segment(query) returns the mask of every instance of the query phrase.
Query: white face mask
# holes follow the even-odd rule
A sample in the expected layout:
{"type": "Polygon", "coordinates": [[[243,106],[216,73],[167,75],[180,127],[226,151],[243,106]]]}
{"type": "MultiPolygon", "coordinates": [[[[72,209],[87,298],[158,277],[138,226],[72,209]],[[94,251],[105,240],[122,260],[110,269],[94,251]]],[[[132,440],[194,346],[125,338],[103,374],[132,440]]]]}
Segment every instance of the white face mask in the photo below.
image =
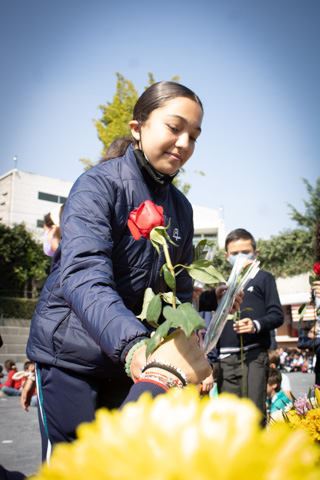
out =
{"type": "Polygon", "coordinates": [[[254,259],[254,254],[249,254],[239,253],[237,254],[232,256],[228,256],[228,259],[233,267],[238,257],[245,257],[249,259],[254,259]]]}

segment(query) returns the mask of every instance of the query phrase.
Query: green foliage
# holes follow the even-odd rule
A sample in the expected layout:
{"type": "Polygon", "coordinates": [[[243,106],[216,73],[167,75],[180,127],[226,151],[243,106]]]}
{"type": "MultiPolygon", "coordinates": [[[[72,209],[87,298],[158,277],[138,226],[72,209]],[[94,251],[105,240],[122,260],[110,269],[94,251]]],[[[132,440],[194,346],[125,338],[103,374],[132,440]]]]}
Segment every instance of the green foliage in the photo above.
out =
{"type": "Polygon", "coordinates": [[[230,275],[232,269],[231,265],[227,260],[224,253],[224,249],[222,247],[221,249],[217,249],[214,256],[212,264],[224,277],[224,278],[228,279],[230,275]]]}
{"type": "Polygon", "coordinates": [[[0,269],[1,273],[0,280],[0,294],[11,295],[16,296],[18,292],[33,296],[35,293],[34,283],[37,281],[45,279],[49,272],[51,260],[43,254],[42,244],[34,240],[31,233],[27,230],[24,224],[15,225],[12,229],[0,223],[0,269]]]}
{"type": "MultiPolygon", "coordinates": [[[[146,356],[148,357],[162,342],[167,336],[170,330],[180,328],[183,330],[187,338],[189,338],[194,330],[206,327],[205,326],[205,322],[199,314],[193,307],[191,303],[186,302],[178,305],[177,309],[174,308],[168,305],[163,308],[163,314],[166,319],[167,320],[158,327],[155,333],[150,339],[147,344],[146,356]]],[[[158,306],[159,310],[158,313],[158,319],[160,316],[162,307],[160,302],[158,306]]],[[[148,313],[151,306],[151,301],[148,310],[148,313]]]]}
{"type": "Polygon", "coordinates": [[[27,319],[32,319],[35,308],[37,303],[36,299],[15,298],[9,297],[0,297],[0,317],[6,318],[27,319]]]}
{"type": "Polygon", "coordinates": [[[187,195],[191,187],[191,184],[189,183],[183,183],[183,182],[180,177],[181,175],[185,174],[185,169],[182,167],[179,172],[179,173],[173,180],[173,184],[185,195],[187,195]]]}
{"type": "Polygon", "coordinates": [[[125,79],[120,73],[116,73],[117,78],[116,91],[112,102],[109,102],[105,105],[100,105],[99,107],[102,112],[102,118],[94,123],[98,132],[98,137],[103,144],[102,156],[105,154],[107,149],[114,139],[121,137],[125,137],[130,136],[131,132],[128,124],[131,119],[132,121],[132,114],[135,104],[138,99],[138,93],[131,81],[125,79]]]}
{"type": "Polygon", "coordinates": [[[320,176],[316,181],[315,187],[312,186],[306,179],[302,179],[306,186],[307,191],[309,195],[309,200],[303,200],[306,210],[304,214],[299,212],[296,208],[289,204],[288,205],[291,210],[289,214],[293,220],[297,222],[299,226],[306,228],[314,236],[316,226],[320,219],[320,176]]]}
{"type": "Polygon", "coordinates": [[[296,229],[294,230],[285,232],[278,236],[272,236],[270,240],[259,240],[257,244],[259,251],[258,259],[260,260],[262,268],[268,271],[277,277],[287,277],[309,272],[312,268],[314,251],[313,244],[313,237],[311,233],[303,230],[296,229]]]}

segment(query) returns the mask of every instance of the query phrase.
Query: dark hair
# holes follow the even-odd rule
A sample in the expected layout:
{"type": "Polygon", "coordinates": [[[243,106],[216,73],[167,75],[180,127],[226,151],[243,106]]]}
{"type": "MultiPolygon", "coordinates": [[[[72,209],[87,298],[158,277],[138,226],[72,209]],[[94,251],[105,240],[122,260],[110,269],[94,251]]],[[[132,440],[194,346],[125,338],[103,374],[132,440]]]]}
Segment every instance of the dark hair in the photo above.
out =
{"type": "Polygon", "coordinates": [[[277,350],[268,350],[269,362],[271,364],[275,364],[277,366],[281,365],[280,364],[280,356],[277,350]]]}
{"type": "Polygon", "coordinates": [[[165,105],[169,101],[178,97],[185,97],[190,99],[199,104],[203,111],[203,106],[198,96],[188,88],[178,83],[170,81],[161,81],[163,82],[158,82],[150,86],[139,98],[135,105],[133,112],[133,120],[136,120],[142,124],[145,123],[152,111],[165,105]]]}
{"type": "Polygon", "coordinates": [[[51,228],[54,224],[51,218],[50,213],[50,212],[44,216],[44,224],[47,228],[51,228]]]}
{"type": "Polygon", "coordinates": [[[100,159],[99,163],[101,163],[111,159],[119,157],[124,155],[129,145],[134,141],[133,137],[129,136],[131,137],[121,137],[114,140],[110,145],[107,150],[105,155],[100,159]]]}
{"type": "Polygon", "coordinates": [[[24,370],[27,370],[28,369],[30,365],[34,365],[36,364],[32,361],[28,360],[24,362],[24,370]]]}
{"type": "MultiPolygon", "coordinates": [[[[199,104],[203,112],[203,106],[198,96],[190,89],[178,83],[170,81],[161,81],[154,84],[147,88],[137,101],[133,111],[133,120],[139,121],[139,124],[144,124],[147,120],[152,111],[165,105],[169,101],[178,97],[185,97],[190,99],[199,104]]],[[[98,162],[100,163],[123,155],[130,144],[136,141],[131,137],[122,137],[115,140],[111,143],[104,157],[98,162]]]]}
{"type": "Polygon", "coordinates": [[[268,384],[271,385],[276,384],[277,386],[275,389],[276,392],[280,391],[282,377],[281,373],[278,369],[271,367],[270,366],[269,371],[268,384]]]}
{"type": "Polygon", "coordinates": [[[16,362],[10,359],[9,359],[7,360],[6,360],[4,364],[5,368],[9,371],[13,369],[14,366],[16,369],[16,362]]]}
{"type": "Polygon", "coordinates": [[[225,243],[225,251],[227,251],[229,243],[233,242],[231,241],[236,241],[241,239],[250,240],[254,251],[255,249],[256,251],[256,242],[252,234],[244,229],[239,228],[234,230],[230,232],[226,238],[225,243]]]}

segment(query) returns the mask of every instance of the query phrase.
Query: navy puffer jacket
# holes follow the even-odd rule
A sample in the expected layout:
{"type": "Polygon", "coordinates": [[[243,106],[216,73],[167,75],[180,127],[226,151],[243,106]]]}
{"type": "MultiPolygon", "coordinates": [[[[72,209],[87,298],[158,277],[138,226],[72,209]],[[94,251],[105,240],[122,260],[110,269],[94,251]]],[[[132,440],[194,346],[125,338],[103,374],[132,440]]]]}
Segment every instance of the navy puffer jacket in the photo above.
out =
{"type": "MultiPolygon", "coordinates": [[[[150,241],[141,237],[139,241],[135,241],[126,225],[129,213],[147,199],[164,208],[165,225],[170,224],[168,233],[178,246],[169,244],[172,263],[190,264],[192,259],[193,219],[192,207],[184,195],[171,184],[163,186],[152,182],[146,182],[135,156],[133,147],[129,146],[124,156],[100,164],[86,171],[75,183],[69,195],[63,215],[61,243],[53,258],[50,274],[43,289],[32,320],[27,349],[28,358],[36,362],[55,366],[98,377],[113,378],[123,371],[124,358],[131,347],[138,339],[150,336],[150,331],[135,315],[140,314],[145,289],[150,286],[155,293],[168,290],[160,273],[161,266],[165,263],[164,255],[159,256],[150,241]]],[[[177,277],[177,296],[183,302],[192,300],[192,280],[185,271],[177,277]]]]}

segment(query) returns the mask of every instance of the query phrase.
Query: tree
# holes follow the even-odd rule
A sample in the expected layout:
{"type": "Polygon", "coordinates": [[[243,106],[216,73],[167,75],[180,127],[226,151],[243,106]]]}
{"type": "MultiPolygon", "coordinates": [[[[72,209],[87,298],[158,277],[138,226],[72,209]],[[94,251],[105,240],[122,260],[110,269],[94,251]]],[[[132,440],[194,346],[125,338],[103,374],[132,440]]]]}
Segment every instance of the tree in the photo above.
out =
{"type": "Polygon", "coordinates": [[[320,176],[316,181],[315,187],[312,187],[310,183],[304,178],[301,180],[305,183],[307,191],[309,195],[309,200],[303,200],[306,210],[304,214],[300,213],[297,209],[290,204],[287,204],[291,210],[289,214],[293,220],[297,222],[300,227],[306,228],[314,237],[315,233],[316,226],[320,219],[320,176]]]}
{"type": "Polygon", "coordinates": [[[298,229],[286,231],[277,236],[273,236],[268,240],[260,240],[256,243],[259,250],[259,259],[261,263],[260,267],[272,273],[276,277],[287,277],[309,272],[312,268],[314,252],[313,237],[310,232],[298,229]]]}
{"type": "Polygon", "coordinates": [[[0,223],[0,269],[1,273],[0,280],[0,290],[2,296],[21,296],[34,298],[36,291],[35,285],[37,281],[45,279],[49,272],[51,260],[43,254],[42,244],[34,240],[31,233],[27,230],[24,224],[15,225],[11,228],[0,223]]]}

